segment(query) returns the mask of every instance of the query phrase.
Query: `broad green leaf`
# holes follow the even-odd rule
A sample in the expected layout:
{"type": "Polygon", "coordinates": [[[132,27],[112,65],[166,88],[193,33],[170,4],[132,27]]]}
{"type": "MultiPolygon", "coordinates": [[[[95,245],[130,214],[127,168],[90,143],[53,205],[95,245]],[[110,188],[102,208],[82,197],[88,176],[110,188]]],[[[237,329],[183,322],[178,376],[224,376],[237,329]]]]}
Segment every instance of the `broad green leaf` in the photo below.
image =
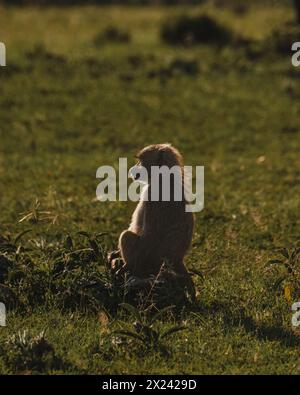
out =
{"type": "Polygon", "coordinates": [[[117,330],[113,332],[113,334],[122,335],[120,336],[130,337],[138,340],[144,343],[145,343],[145,339],[141,336],[136,333],[133,332],[128,330],[117,330]]]}
{"type": "Polygon", "coordinates": [[[286,278],[286,276],[283,276],[279,278],[275,281],[273,288],[274,286],[274,289],[278,289],[286,278]]]}
{"type": "Polygon", "coordinates": [[[26,230],[22,232],[19,233],[16,237],[14,241],[15,244],[26,234],[32,231],[33,230],[30,229],[26,230]]]}
{"type": "Polygon", "coordinates": [[[162,339],[171,335],[180,331],[182,331],[188,329],[184,326],[176,326],[164,332],[160,335],[160,339],[162,339]]]}

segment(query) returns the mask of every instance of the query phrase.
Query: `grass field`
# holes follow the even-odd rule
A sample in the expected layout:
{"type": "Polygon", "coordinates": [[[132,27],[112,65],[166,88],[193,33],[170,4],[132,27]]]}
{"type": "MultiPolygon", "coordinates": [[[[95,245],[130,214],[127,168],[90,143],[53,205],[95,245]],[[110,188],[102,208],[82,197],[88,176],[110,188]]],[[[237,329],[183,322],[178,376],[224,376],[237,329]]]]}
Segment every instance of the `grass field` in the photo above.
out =
{"type": "Polygon", "coordinates": [[[7,327],[0,327],[0,373],[165,373],[196,374],[300,373],[299,336],[291,324],[291,304],[300,298],[294,283],[289,296],[288,279],[281,288],[273,286],[284,272],[266,265],[277,246],[292,248],[300,238],[299,200],[300,186],[300,70],[292,67],[289,53],[277,53],[269,36],[273,28],[283,26],[294,18],[292,9],[285,7],[250,7],[246,13],[236,15],[233,10],[203,6],[187,11],[207,13],[263,50],[253,53],[245,47],[200,45],[191,47],[171,46],[162,42],[159,35],[160,27],[165,18],[186,11],[180,8],[106,8],[86,7],[64,8],[0,8],[0,40],[7,46],[7,67],[0,68],[0,234],[0,298],[8,307],[7,327]],[[95,198],[97,168],[102,165],[118,165],[118,157],[129,157],[129,165],[134,163],[133,155],[146,144],[170,142],[180,149],[188,165],[205,165],[205,209],[196,215],[196,227],[192,246],[186,260],[187,266],[202,272],[203,278],[195,276],[198,294],[196,306],[183,308],[175,314],[167,312],[156,321],[154,326],[159,333],[178,325],[184,325],[187,329],[165,338],[163,350],[149,342],[143,345],[136,339],[122,338],[112,333],[116,330],[130,328],[135,318],[117,306],[114,298],[102,300],[97,285],[103,283],[104,252],[116,245],[119,234],[128,224],[134,204],[125,202],[100,203],[95,198]],[[129,38],[115,42],[98,38],[108,25],[128,33],[129,38]],[[176,62],[195,66],[171,69],[176,62]],[[15,236],[26,230],[31,230],[17,241],[15,236]],[[19,340],[18,333],[25,330],[26,334],[19,340]],[[44,330],[46,339],[36,337],[44,330]],[[94,251],[80,251],[90,246],[94,251]]]}

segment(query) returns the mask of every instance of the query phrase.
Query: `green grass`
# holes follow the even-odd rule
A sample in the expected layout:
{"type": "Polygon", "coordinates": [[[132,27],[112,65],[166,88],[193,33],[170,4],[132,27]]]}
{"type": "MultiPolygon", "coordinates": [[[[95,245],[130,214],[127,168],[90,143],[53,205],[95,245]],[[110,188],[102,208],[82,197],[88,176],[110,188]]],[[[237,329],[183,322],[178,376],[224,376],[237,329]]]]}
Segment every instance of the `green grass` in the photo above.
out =
{"type": "MultiPolygon", "coordinates": [[[[39,370],[43,373],[267,373],[300,373],[299,340],[291,325],[291,305],[273,285],[281,273],[265,268],[276,246],[292,247],[300,237],[299,201],[300,185],[300,118],[299,107],[300,71],[291,67],[290,54],[280,55],[272,51],[272,41],[263,44],[273,28],[293,19],[292,10],[284,7],[271,8],[256,6],[243,15],[235,15],[230,10],[207,7],[200,8],[227,25],[237,34],[258,42],[266,50],[257,58],[251,57],[244,48],[203,46],[185,48],[166,46],[159,38],[160,25],[167,15],[181,13],[181,8],[48,8],[0,9],[0,38],[7,46],[7,68],[0,68],[0,234],[14,237],[23,230],[32,229],[22,238],[22,245],[32,251],[21,250],[21,263],[14,268],[14,277],[4,279],[17,295],[17,301],[9,305],[7,327],[0,329],[0,346],[7,350],[7,339],[19,331],[28,330],[28,336],[36,336],[44,329],[46,338],[64,364],[59,367],[50,364],[39,370]],[[167,314],[155,324],[159,331],[184,323],[187,329],[164,341],[170,353],[166,355],[155,349],[145,349],[138,341],[118,340],[112,332],[133,323],[134,319],[122,310],[107,309],[108,320],[101,315],[101,303],[95,307],[89,294],[84,305],[63,306],[66,295],[55,294],[51,288],[55,255],[63,256],[65,239],[68,234],[82,247],[89,245],[77,236],[78,231],[95,233],[109,232],[100,243],[106,250],[116,245],[119,233],[127,227],[134,204],[125,202],[100,203],[95,200],[96,170],[101,165],[117,165],[119,157],[129,157],[129,166],[134,160],[132,155],[146,144],[172,142],[182,153],[188,165],[205,165],[205,210],[197,214],[193,243],[186,260],[187,266],[201,271],[205,279],[195,278],[198,292],[197,306],[183,310],[174,316],[167,314]],[[131,37],[131,42],[95,44],[95,37],[111,24],[127,31],[131,37]],[[199,70],[196,75],[180,71],[169,77],[161,72],[177,59],[196,62],[199,70]],[[38,198],[38,210],[50,212],[45,219],[43,214],[34,221],[19,221],[35,207],[38,198]],[[42,286],[46,300],[38,303],[34,295],[38,286],[42,286]],[[25,265],[29,255],[32,267],[25,265]],[[34,296],[30,303],[30,291],[34,296]]],[[[0,373],[35,372],[35,368],[27,369],[13,356],[7,360],[1,355],[0,373]]],[[[84,269],[78,255],[75,272],[65,281],[71,292],[76,291],[84,269]]],[[[96,257],[86,257],[101,284],[103,274],[96,257]]],[[[298,301],[300,295],[293,293],[293,301],[298,301]]],[[[83,275],[89,276],[89,265],[83,275]]]]}

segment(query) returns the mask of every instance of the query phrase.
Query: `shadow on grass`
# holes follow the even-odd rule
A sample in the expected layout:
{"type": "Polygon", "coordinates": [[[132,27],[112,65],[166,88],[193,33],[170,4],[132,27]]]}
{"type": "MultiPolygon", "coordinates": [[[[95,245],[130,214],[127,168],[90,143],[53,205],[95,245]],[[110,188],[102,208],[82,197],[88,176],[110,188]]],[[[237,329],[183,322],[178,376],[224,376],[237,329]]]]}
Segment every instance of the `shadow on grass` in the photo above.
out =
{"type": "Polygon", "coordinates": [[[271,341],[277,341],[286,347],[295,347],[300,345],[300,338],[292,330],[285,329],[284,327],[277,325],[270,325],[262,323],[258,323],[250,316],[246,312],[244,308],[240,308],[239,310],[233,310],[232,304],[216,301],[209,305],[204,305],[198,304],[197,308],[193,311],[200,313],[205,317],[211,315],[212,313],[221,313],[226,331],[227,330],[231,330],[235,327],[243,327],[247,333],[249,333],[255,336],[260,340],[271,341]]]}

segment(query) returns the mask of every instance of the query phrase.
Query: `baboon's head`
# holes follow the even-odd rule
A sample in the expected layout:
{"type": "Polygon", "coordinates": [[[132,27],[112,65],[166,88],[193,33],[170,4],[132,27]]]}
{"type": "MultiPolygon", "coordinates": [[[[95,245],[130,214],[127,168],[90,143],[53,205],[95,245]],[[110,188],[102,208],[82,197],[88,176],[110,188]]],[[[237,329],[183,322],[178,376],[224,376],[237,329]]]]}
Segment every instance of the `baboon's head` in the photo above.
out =
{"type": "Polygon", "coordinates": [[[183,167],[183,162],[182,157],[178,150],[170,144],[166,143],[164,144],[160,144],[150,145],[144,148],[135,156],[138,161],[136,165],[132,168],[130,170],[131,175],[134,180],[138,180],[143,181],[143,177],[141,175],[141,168],[145,168],[150,179],[151,175],[151,167],[154,166],[160,167],[162,166],[166,166],[171,169],[174,166],[178,166],[183,167]]]}

